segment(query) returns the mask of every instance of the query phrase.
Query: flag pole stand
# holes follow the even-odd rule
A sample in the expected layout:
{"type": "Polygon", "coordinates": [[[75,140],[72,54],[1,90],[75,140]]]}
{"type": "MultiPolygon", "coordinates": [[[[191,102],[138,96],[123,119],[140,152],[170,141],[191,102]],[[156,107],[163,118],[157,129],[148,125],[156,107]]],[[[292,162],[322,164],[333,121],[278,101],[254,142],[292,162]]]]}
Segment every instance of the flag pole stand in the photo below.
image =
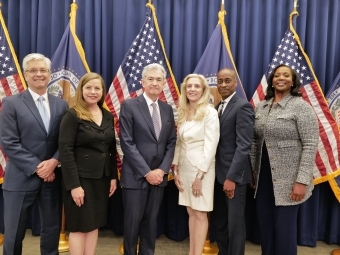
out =
{"type": "Polygon", "coordinates": [[[4,240],[4,237],[1,233],[0,235],[0,247],[2,245],[4,240]]]}
{"type": "MultiPolygon", "coordinates": [[[[122,254],[124,254],[124,246],[122,243],[119,248],[119,252],[122,254]]],[[[139,245],[139,244],[137,244],[137,253],[138,255],[139,245]]]]}
{"type": "Polygon", "coordinates": [[[69,246],[65,231],[65,219],[64,206],[63,204],[62,213],[62,219],[61,230],[60,234],[58,250],[60,253],[69,251],[69,246]]]}
{"type": "Polygon", "coordinates": [[[206,237],[206,240],[203,249],[202,255],[217,255],[219,251],[218,247],[217,246],[210,243],[209,231],[210,227],[210,212],[207,213],[208,221],[208,229],[206,237]]]}

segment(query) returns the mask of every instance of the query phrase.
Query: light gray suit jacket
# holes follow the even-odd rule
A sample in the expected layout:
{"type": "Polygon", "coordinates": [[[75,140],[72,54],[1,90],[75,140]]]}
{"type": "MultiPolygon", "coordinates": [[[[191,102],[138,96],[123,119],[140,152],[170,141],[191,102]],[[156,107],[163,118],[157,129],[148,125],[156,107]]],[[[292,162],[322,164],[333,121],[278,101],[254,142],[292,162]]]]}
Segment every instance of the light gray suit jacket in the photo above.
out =
{"type": "Polygon", "coordinates": [[[275,204],[279,206],[283,205],[293,205],[301,203],[308,199],[311,195],[313,188],[313,169],[315,166],[315,159],[317,146],[319,138],[319,134],[317,117],[310,105],[300,97],[292,96],[289,94],[270,110],[273,99],[261,102],[256,106],[255,127],[255,131],[251,153],[251,157],[253,170],[256,176],[256,188],[258,185],[258,179],[260,172],[263,144],[265,141],[269,157],[273,182],[275,200],[275,204]],[[290,199],[292,188],[295,182],[301,183],[307,185],[305,198],[301,202],[296,202],[290,199]]]}
{"type": "MultiPolygon", "coordinates": [[[[34,173],[40,163],[45,160],[52,158],[59,160],[58,142],[59,132],[59,127],[62,116],[67,107],[66,101],[51,95],[48,95],[50,110],[50,124],[49,131],[46,132],[43,122],[36,105],[30,93],[27,89],[26,91],[3,99],[2,105],[0,130],[1,144],[2,148],[8,159],[5,172],[3,187],[4,190],[13,191],[32,191],[37,189],[43,180],[34,173]]],[[[45,185],[60,185],[60,178],[56,178],[54,181],[45,185]]]]}

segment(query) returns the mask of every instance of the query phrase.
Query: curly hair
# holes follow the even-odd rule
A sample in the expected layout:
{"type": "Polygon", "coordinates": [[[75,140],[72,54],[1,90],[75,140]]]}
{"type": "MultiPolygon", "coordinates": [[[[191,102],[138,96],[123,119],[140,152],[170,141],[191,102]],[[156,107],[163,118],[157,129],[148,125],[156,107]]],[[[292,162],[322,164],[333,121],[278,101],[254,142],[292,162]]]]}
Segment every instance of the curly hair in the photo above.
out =
{"type": "Polygon", "coordinates": [[[274,97],[275,95],[275,89],[273,86],[273,79],[278,68],[282,67],[286,67],[290,69],[291,72],[293,85],[290,90],[290,94],[293,96],[302,96],[300,89],[301,85],[300,78],[296,71],[287,65],[282,64],[275,67],[275,68],[271,73],[268,78],[267,81],[268,86],[266,92],[265,100],[268,100],[274,97]]]}

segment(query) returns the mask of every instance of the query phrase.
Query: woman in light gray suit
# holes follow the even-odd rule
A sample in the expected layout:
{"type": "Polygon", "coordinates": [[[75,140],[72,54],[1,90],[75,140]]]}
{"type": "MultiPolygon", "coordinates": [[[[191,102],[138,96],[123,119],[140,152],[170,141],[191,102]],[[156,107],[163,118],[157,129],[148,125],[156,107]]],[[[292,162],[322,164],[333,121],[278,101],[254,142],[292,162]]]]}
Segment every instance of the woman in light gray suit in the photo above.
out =
{"type": "Polygon", "coordinates": [[[219,121],[217,111],[209,104],[210,94],[209,87],[203,75],[191,74],[186,77],[181,85],[181,96],[179,102],[178,131],[178,135],[173,163],[174,165],[175,183],[180,192],[179,195],[179,204],[186,206],[189,216],[190,249],[189,254],[194,255],[202,254],[204,243],[208,228],[207,212],[213,210],[213,197],[215,174],[215,155],[217,146],[219,139],[219,121]]]}
{"type": "Polygon", "coordinates": [[[260,231],[262,255],[274,255],[297,254],[297,216],[299,205],[310,197],[313,189],[313,178],[312,173],[314,165],[318,140],[318,121],[313,109],[308,103],[301,98],[300,85],[300,78],[294,70],[285,65],[279,65],[272,72],[268,79],[267,93],[265,99],[256,106],[255,115],[255,128],[251,154],[252,165],[256,183],[256,189],[255,193],[257,214],[260,231]]]}

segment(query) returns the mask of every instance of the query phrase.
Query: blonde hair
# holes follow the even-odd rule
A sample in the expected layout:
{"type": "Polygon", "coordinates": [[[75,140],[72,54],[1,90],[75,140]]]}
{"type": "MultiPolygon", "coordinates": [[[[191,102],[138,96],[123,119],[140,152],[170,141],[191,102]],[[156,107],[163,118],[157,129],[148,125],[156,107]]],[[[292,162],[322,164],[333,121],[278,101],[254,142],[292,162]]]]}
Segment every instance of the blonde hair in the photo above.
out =
{"type": "Polygon", "coordinates": [[[202,120],[205,116],[207,112],[206,110],[208,105],[211,103],[209,103],[210,97],[210,91],[209,86],[204,76],[199,74],[188,74],[184,79],[181,85],[181,95],[179,99],[178,119],[177,124],[179,126],[183,124],[186,120],[189,114],[189,101],[187,97],[187,83],[190,78],[197,78],[201,81],[200,82],[203,87],[203,93],[201,97],[197,102],[196,107],[196,112],[194,117],[193,120],[198,121],[202,120]]]}
{"type": "Polygon", "coordinates": [[[99,79],[103,90],[102,96],[98,103],[97,103],[99,107],[103,107],[103,105],[106,95],[105,84],[103,79],[100,75],[96,73],[90,72],[91,73],[86,73],[80,80],[77,87],[75,95],[75,103],[74,107],[73,107],[76,112],[77,116],[79,119],[91,121],[92,120],[92,116],[88,108],[88,103],[84,100],[83,95],[83,89],[84,85],[90,81],[95,79],[99,79]]]}

